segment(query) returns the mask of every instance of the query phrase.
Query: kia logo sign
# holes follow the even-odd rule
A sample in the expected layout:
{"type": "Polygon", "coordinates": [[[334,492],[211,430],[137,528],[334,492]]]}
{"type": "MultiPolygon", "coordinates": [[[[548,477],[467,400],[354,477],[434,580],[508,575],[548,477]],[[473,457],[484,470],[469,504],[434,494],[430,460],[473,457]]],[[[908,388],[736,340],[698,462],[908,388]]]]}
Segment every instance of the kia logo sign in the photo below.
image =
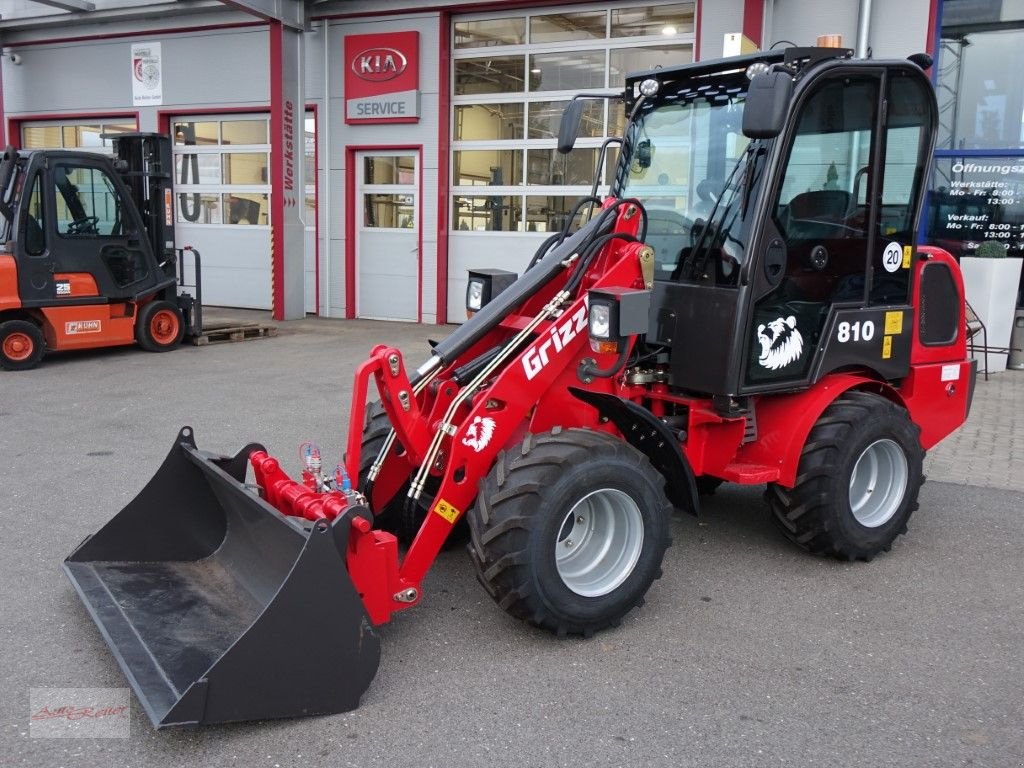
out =
{"type": "Polygon", "coordinates": [[[373,82],[382,82],[391,80],[399,76],[406,70],[407,64],[406,56],[396,49],[380,47],[367,49],[355,55],[352,60],[351,67],[355,75],[361,79],[373,82]]]}

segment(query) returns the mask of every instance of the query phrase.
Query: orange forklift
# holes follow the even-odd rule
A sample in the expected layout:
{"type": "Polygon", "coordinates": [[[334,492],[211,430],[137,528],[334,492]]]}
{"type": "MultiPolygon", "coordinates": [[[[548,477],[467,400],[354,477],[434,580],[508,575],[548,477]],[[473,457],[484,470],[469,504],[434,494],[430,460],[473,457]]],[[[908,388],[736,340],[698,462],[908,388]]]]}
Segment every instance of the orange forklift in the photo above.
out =
{"type": "Polygon", "coordinates": [[[33,369],[47,352],[136,344],[149,351],[162,352],[176,347],[184,336],[202,332],[199,253],[190,247],[175,249],[172,196],[173,168],[169,138],[154,133],[132,133],[113,136],[114,158],[98,154],[51,150],[19,151],[7,147],[0,164],[0,365],[8,370],[33,369]],[[195,257],[195,295],[180,290],[184,283],[182,258],[186,249],[195,257]]]}

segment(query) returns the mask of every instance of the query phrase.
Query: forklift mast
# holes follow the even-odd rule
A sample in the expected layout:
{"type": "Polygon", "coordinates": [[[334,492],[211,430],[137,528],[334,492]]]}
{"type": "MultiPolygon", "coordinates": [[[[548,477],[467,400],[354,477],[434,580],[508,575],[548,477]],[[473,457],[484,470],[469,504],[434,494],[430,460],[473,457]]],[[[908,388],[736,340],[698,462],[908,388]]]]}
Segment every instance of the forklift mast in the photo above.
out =
{"type": "Polygon", "coordinates": [[[154,133],[125,133],[113,137],[116,167],[130,191],[132,201],[142,217],[153,253],[161,267],[168,276],[175,276],[175,247],[172,186],[173,182],[173,164],[170,140],[167,136],[154,133]]]}

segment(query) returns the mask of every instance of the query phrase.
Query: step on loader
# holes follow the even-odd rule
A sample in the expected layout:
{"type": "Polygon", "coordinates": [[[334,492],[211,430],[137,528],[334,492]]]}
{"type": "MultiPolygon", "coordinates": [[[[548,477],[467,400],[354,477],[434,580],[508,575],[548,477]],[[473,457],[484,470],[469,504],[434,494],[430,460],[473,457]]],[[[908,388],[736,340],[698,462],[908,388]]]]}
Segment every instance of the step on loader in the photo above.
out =
{"type": "MultiPolygon", "coordinates": [[[[793,48],[630,75],[621,96],[627,118],[619,151],[609,196],[583,199],[561,232],[551,234],[514,282],[486,269],[471,274],[467,290],[468,321],[432,348],[426,361],[411,371],[396,348],[378,345],[355,373],[345,462],[330,474],[314,446],[307,446],[297,481],[259,444],[227,457],[199,451],[190,428],[183,428],[158,474],[133,502],[68,557],[64,568],[156,727],[338,712],[354,707],[374,676],[380,652],[376,627],[420,601],[424,577],[455,526],[468,522],[469,552],[480,581],[502,610],[554,633],[587,636],[623,621],[661,575],[673,508],[697,514],[700,494],[724,483],[766,486],[766,502],[784,537],[813,554],[865,562],[890,549],[917,507],[924,453],[967,419],[976,371],[966,354],[963,285],[957,263],[946,252],[914,244],[938,115],[924,54],[905,60],[856,60],[844,49],[793,48]]],[[[584,99],[581,95],[564,115],[558,149],[571,152],[584,99]]]]}

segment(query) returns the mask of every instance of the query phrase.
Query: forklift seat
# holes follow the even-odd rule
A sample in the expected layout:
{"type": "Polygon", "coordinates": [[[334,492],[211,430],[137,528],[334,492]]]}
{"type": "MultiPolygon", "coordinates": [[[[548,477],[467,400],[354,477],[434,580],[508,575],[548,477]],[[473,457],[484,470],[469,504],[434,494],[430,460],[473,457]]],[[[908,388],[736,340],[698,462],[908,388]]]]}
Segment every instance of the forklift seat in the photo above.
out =
{"type": "Polygon", "coordinates": [[[789,202],[789,219],[809,220],[842,221],[846,216],[851,197],[849,192],[842,190],[817,190],[798,194],[789,202]]]}
{"type": "Polygon", "coordinates": [[[26,217],[26,222],[24,236],[24,245],[26,253],[33,255],[37,255],[42,254],[45,249],[45,236],[42,228],[36,218],[29,214],[26,217]]]}

